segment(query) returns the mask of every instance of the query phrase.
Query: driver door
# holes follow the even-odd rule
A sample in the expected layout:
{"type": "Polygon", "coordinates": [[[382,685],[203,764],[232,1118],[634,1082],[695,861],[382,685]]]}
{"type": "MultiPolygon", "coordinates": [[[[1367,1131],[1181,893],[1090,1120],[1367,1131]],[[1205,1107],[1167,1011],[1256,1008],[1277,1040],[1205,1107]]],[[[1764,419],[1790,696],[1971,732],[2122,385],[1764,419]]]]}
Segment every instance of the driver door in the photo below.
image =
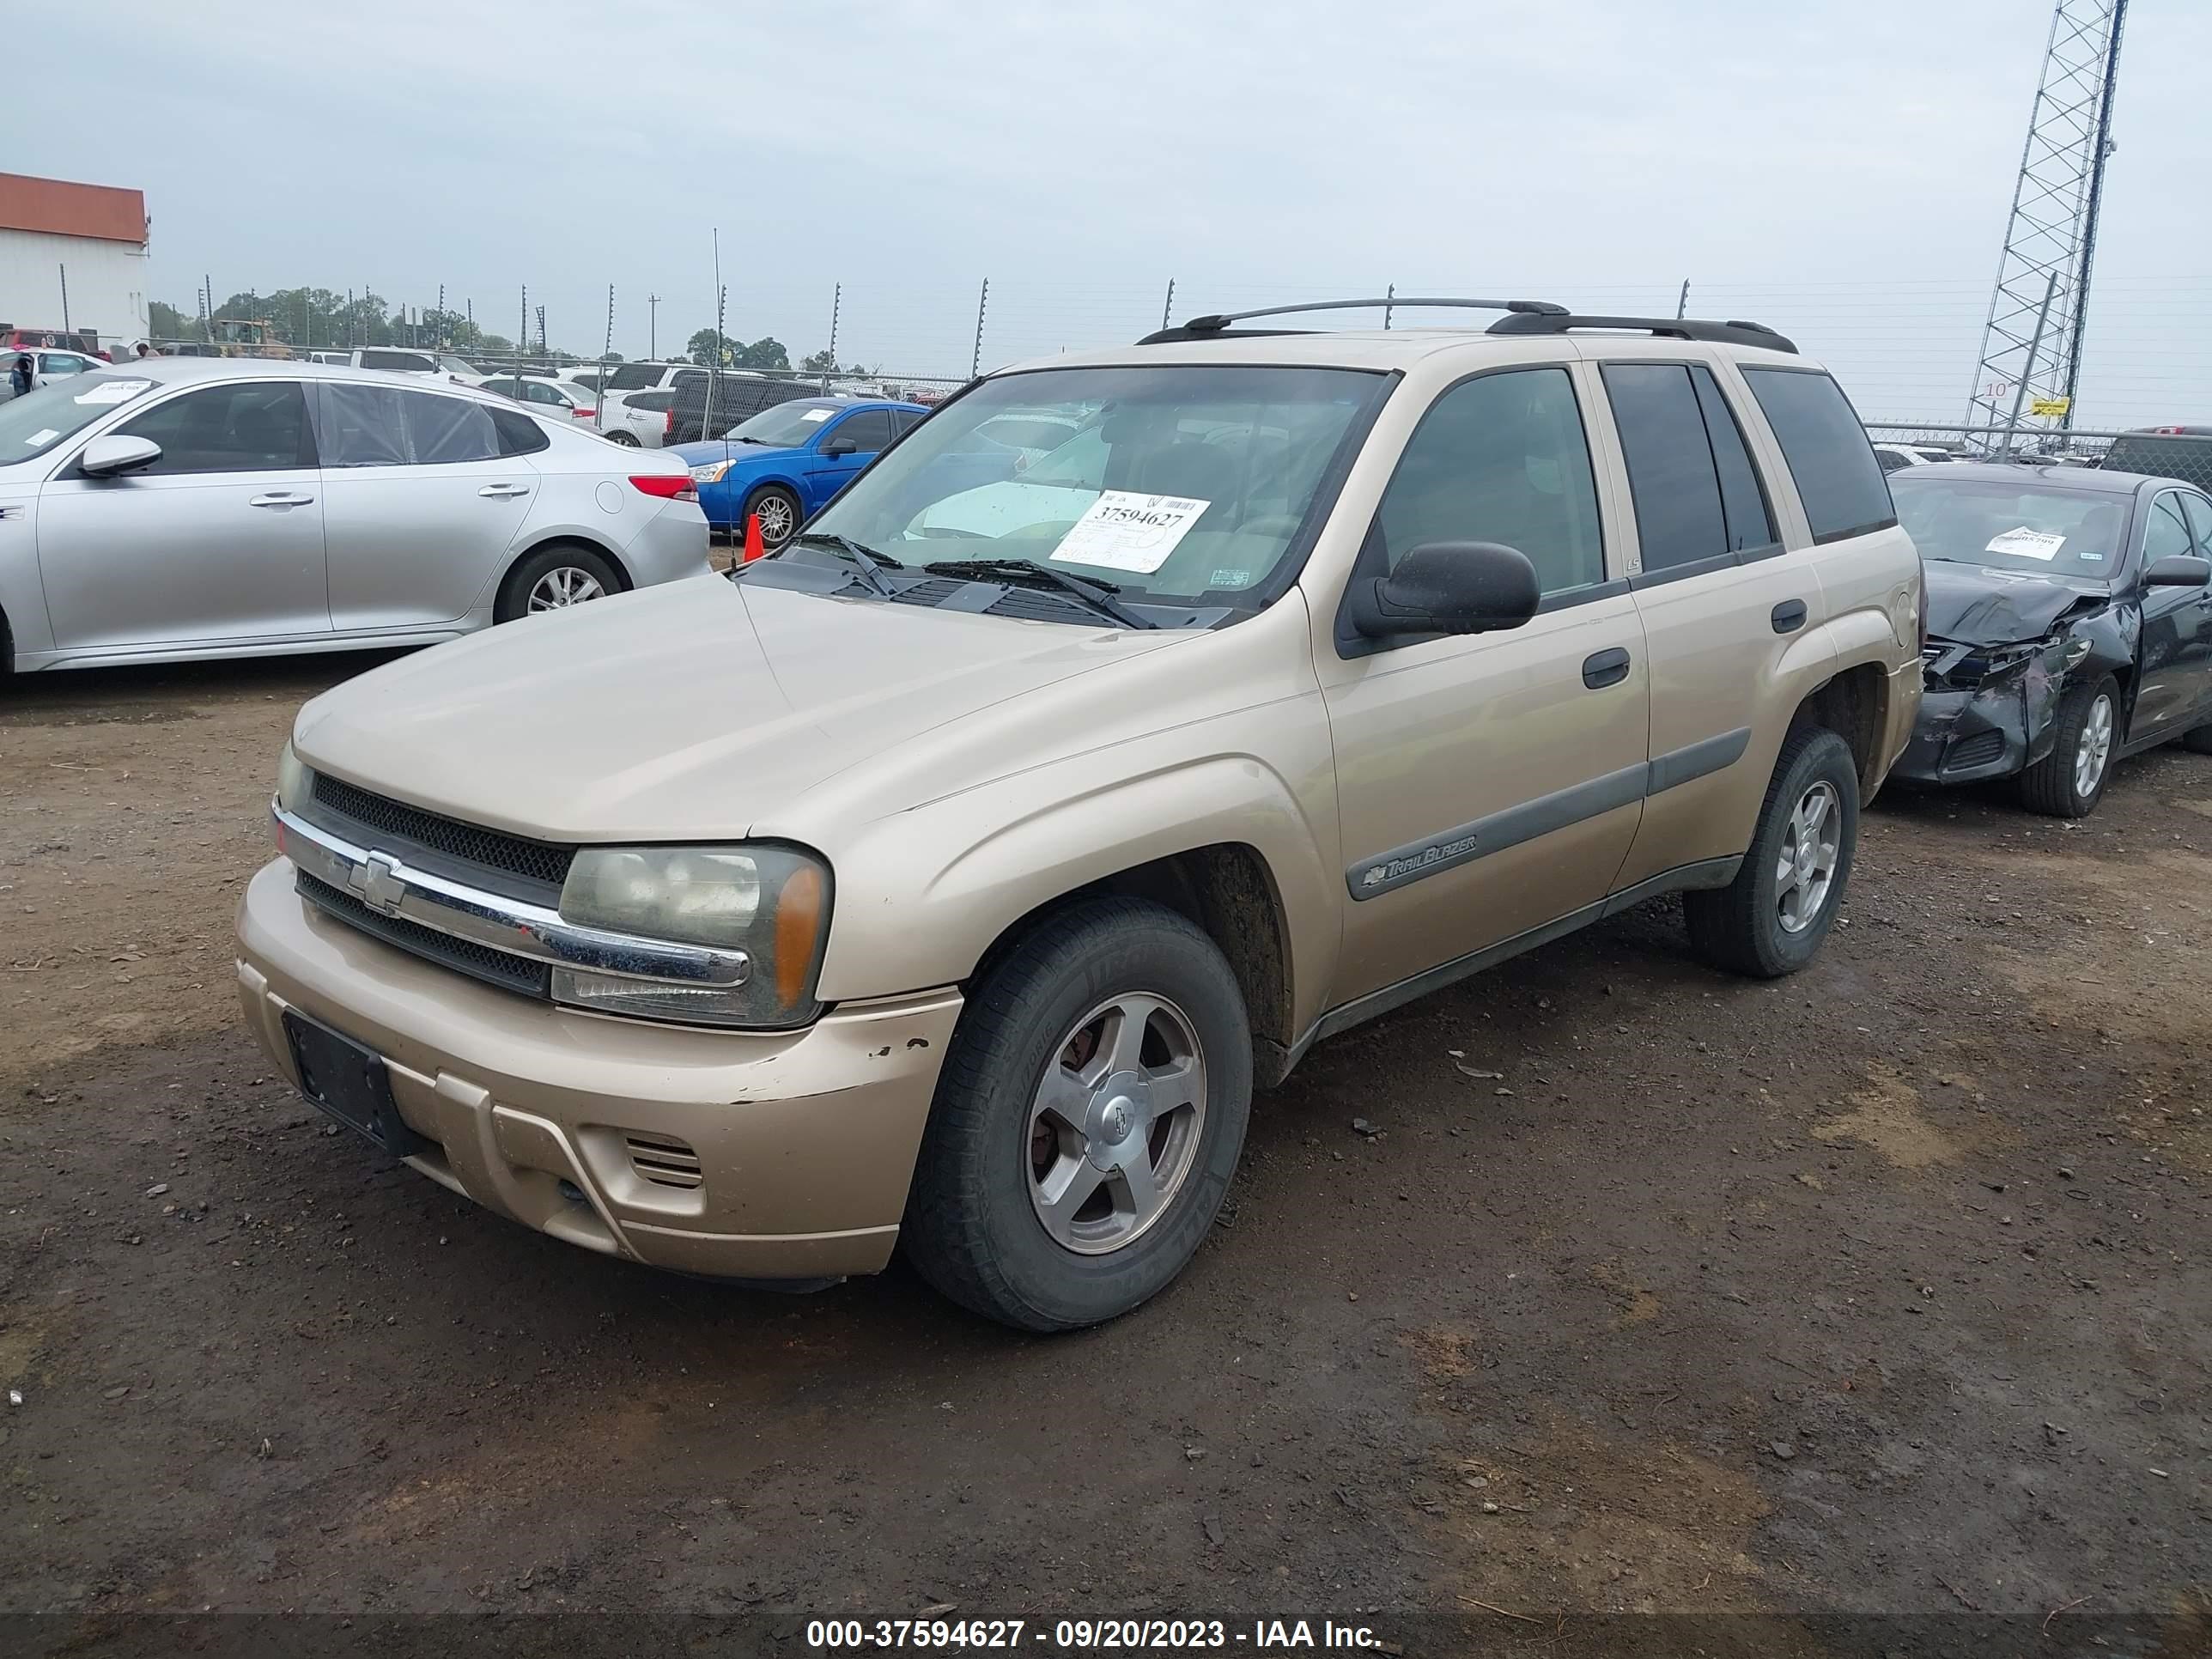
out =
{"type": "Polygon", "coordinates": [[[320,636],[331,631],[319,471],[301,386],[291,380],[224,380],[167,398],[112,429],[112,435],[143,437],[161,446],[161,459],[139,471],[117,477],[88,478],[72,459],[42,487],[37,509],[37,554],[55,641],[59,647],[93,648],[320,636]]]}
{"type": "MultiPolygon", "coordinates": [[[[2177,735],[2194,726],[2204,700],[2207,643],[2212,637],[2212,590],[2175,586],[2144,586],[2142,591],[2142,632],[2136,701],[2127,731],[2130,747],[2177,735]]],[[[2197,553],[2179,489],[2165,489],[2154,495],[2147,509],[2136,576],[2162,557],[2197,553]]]]}
{"type": "Polygon", "coordinates": [[[1638,830],[1644,793],[1650,702],[1643,625],[1625,580],[1607,569],[1596,480],[1572,371],[1565,365],[1507,368],[1473,376],[1443,393],[1413,434],[1385,491],[1352,580],[1378,576],[1418,544],[1449,541],[1500,541],[1529,556],[1544,596],[1540,613],[1518,629],[1372,642],[1339,637],[1316,651],[1334,749],[1347,902],[1340,981],[1332,1000],[1342,1003],[1589,908],[1604,901],[1638,830]]]}

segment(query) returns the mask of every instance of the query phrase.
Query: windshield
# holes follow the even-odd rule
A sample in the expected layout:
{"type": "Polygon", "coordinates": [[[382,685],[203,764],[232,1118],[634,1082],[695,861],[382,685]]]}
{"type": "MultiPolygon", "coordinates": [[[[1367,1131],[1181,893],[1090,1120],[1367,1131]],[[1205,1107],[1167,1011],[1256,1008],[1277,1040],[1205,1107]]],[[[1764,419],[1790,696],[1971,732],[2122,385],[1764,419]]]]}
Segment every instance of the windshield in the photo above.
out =
{"type": "Polygon", "coordinates": [[[826,508],[812,528],[851,538],[915,568],[983,558],[1024,560],[1114,585],[1134,599],[1227,602],[1267,582],[1297,535],[1332,459],[1358,417],[1388,386],[1383,378],[1364,371],[1245,366],[1152,366],[1052,370],[990,380],[931,416],[826,508]],[[1048,451],[1004,442],[994,425],[1018,413],[1023,440],[1064,430],[1048,451]]]}
{"type": "Polygon", "coordinates": [[[114,409],[146,393],[155,384],[151,380],[117,374],[95,374],[85,376],[72,376],[0,404],[0,465],[17,463],[43,455],[114,409]]]}
{"type": "Polygon", "coordinates": [[[1889,475],[1898,517],[1925,559],[1975,564],[1998,568],[2101,580],[2117,579],[2124,559],[2126,501],[2107,495],[1989,480],[1964,481],[1929,476],[1916,467],[1889,475]]]}
{"type": "Polygon", "coordinates": [[[836,405],[782,404],[767,409],[730,428],[726,435],[731,440],[779,447],[789,447],[804,444],[842,410],[836,405]]]}

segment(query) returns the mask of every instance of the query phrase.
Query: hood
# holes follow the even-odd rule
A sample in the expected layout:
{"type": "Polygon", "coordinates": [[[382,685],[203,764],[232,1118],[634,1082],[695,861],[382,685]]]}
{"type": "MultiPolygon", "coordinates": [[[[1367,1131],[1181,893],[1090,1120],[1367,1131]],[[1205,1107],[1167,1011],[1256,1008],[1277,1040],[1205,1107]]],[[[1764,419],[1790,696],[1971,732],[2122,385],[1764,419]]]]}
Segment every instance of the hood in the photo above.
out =
{"type": "Polygon", "coordinates": [[[432,811],[539,838],[574,841],[735,839],[814,786],[949,722],[1194,635],[1172,629],[1152,634],[983,617],[866,599],[845,600],[708,577],[679,582],[494,629],[374,669],[307,703],[295,725],[295,745],[307,764],[432,811]]]}
{"type": "Polygon", "coordinates": [[[733,447],[724,440],[717,439],[666,447],[661,453],[677,457],[688,467],[719,462],[730,458],[733,447]]]}
{"type": "Polygon", "coordinates": [[[2110,599],[2109,589],[2098,583],[2071,580],[1950,561],[1929,560],[1924,564],[1927,585],[1927,629],[1930,635],[1960,643],[1997,646],[2039,639],[2063,616],[2078,608],[2093,608],[2110,599]]]}

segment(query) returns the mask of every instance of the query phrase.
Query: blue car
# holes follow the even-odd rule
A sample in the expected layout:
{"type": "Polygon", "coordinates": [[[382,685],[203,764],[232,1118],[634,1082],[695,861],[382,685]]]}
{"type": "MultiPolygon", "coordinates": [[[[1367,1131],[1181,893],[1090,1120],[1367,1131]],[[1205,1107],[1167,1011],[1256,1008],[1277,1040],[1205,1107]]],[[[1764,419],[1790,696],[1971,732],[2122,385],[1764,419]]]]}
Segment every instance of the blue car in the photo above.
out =
{"type": "Polygon", "coordinates": [[[897,436],[929,413],[923,406],[909,403],[824,397],[778,404],[744,421],[721,439],[678,446],[672,451],[689,465],[705,515],[716,529],[742,532],[749,516],[758,515],[764,548],[774,551],[897,436]]]}

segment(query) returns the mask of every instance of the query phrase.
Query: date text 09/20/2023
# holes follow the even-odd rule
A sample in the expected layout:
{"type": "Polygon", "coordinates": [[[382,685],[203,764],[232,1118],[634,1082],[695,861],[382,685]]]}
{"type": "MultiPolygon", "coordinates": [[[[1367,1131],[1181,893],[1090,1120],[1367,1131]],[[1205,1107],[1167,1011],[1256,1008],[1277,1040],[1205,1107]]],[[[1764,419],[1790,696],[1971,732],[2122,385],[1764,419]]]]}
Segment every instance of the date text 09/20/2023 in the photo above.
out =
{"type": "Polygon", "coordinates": [[[1219,1620],[1141,1619],[1059,1620],[1050,1625],[1023,1620],[920,1618],[870,1620],[853,1619],[810,1620],[805,1633],[809,1648],[822,1651],[895,1648],[939,1649],[1018,1649],[1036,1644],[1055,1652],[1235,1648],[1261,1654],[1321,1649],[1361,1650],[1388,1654],[1401,1650],[1366,1626],[1303,1620],[1254,1620],[1247,1630],[1219,1620]]]}

